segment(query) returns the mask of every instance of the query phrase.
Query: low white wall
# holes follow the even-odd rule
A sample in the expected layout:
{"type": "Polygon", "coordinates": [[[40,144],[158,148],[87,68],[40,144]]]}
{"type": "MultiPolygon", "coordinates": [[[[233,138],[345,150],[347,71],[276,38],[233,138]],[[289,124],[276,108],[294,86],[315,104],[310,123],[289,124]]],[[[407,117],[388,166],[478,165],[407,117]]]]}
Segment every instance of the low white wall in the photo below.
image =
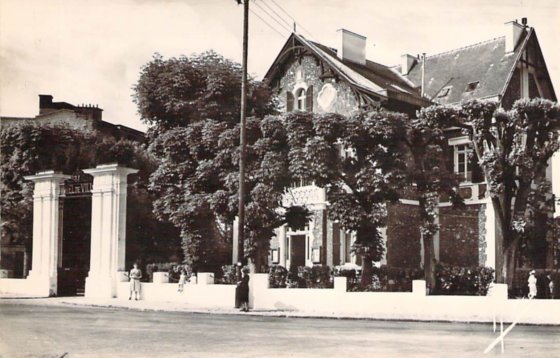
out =
{"type": "Polygon", "coordinates": [[[0,278],[0,293],[2,294],[23,296],[44,297],[49,297],[49,292],[48,286],[29,279],[4,278],[0,278]]]}
{"type": "Polygon", "coordinates": [[[488,296],[426,296],[424,280],[413,281],[413,292],[346,292],[346,278],[336,277],[334,289],[281,289],[268,287],[268,274],[252,274],[251,296],[253,308],[257,310],[287,310],[330,315],[341,317],[353,317],[383,319],[460,321],[475,322],[492,322],[495,317],[499,320],[501,314],[505,322],[512,322],[517,320],[521,323],[548,324],[560,324],[560,300],[507,300],[507,285],[496,285],[488,296]]]}
{"type": "MultiPolygon", "coordinates": [[[[413,292],[346,292],[346,277],[335,277],[334,289],[281,289],[269,288],[268,274],[251,274],[250,285],[250,306],[256,310],[278,310],[341,317],[352,317],[382,319],[463,321],[474,322],[492,322],[495,317],[498,321],[501,315],[506,323],[515,321],[532,324],[553,324],[560,325],[560,300],[507,300],[507,289],[506,285],[495,285],[488,296],[426,296],[424,280],[413,281],[413,292]]],[[[202,275],[206,277],[197,284],[194,278],[184,286],[183,292],[178,292],[178,283],[141,283],[140,299],[148,301],[171,302],[185,303],[192,307],[226,309],[233,309],[235,302],[235,285],[216,285],[211,283],[208,275],[202,275]]],[[[0,293],[39,296],[37,293],[41,288],[24,279],[0,279],[0,293]]],[[[118,282],[117,287],[117,298],[124,300],[129,300],[129,282],[118,282]]]]}
{"type": "MultiPolygon", "coordinates": [[[[183,292],[178,292],[178,283],[141,283],[140,299],[148,301],[169,302],[176,302],[185,303],[195,307],[216,308],[224,308],[229,309],[234,307],[235,303],[235,285],[221,285],[210,284],[207,280],[203,280],[198,284],[190,282],[184,285],[183,292]]],[[[117,289],[117,297],[120,299],[129,299],[129,282],[119,282],[117,289]]],[[[190,281],[197,281],[192,279],[190,281]]]]}

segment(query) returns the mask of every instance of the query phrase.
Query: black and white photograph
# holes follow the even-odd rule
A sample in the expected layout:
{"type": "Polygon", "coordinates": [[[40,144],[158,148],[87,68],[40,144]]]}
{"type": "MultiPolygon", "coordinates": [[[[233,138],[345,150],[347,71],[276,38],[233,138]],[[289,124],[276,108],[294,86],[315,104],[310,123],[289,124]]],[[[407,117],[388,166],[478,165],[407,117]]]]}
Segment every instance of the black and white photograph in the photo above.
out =
{"type": "Polygon", "coordinates": [[[560,108],[556,92],[560,88],[560,2],[556,0],[392,0],[0,0],[0,358],[161,357],[560,357],[560,108]]]}

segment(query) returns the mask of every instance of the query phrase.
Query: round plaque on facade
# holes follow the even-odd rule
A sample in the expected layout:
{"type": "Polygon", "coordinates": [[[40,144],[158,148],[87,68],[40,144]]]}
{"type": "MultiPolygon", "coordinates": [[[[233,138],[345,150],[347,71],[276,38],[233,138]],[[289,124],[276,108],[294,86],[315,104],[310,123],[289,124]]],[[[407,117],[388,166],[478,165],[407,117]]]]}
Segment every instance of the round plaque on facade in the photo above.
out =
{"type": "Polygon", "coordinates": [[[317,102],[321,109],[325,111],[330,111],[334,105],[336,101],[337,97],[337,91],[333,85],[329,83],[324,84],[318,95],[317,102]]]}

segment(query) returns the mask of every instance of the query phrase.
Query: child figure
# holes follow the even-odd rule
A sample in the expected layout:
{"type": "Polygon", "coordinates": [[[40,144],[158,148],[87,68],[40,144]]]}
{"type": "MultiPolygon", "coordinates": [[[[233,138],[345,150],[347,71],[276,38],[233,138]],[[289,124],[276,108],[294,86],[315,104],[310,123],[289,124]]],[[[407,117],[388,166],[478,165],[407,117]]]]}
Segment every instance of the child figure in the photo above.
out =
{"type": "Polygon", "coordinates": [[[178,285],[178,292],[183,292],[184,286],[186,282],[187,278],[186,276],[187,276],[186,270],[183,268],[181,271],[179,280],[178,285]]]}
{"type": "Polygon", "coordinates": [[[142,273],[140,269],[138,269],[138,265],[135,263],[132,270],[131,270],[129,274],[130,284],[129,288],[130,290],[129,300],[131,300],[133,292],[134,292],[135,296],[135,300],[138,300],[138,297],[140,289],[140,280],[142,277],[142,273]]]}
{"type": "Polygon", "coordinates": [[[548,285],[549,293],[549,297],[552,299],[556,298],[555,297],[555,292],[554,281],[551,274],[549,274],[548,273],[547,278],[549,281],[548,285]]]}

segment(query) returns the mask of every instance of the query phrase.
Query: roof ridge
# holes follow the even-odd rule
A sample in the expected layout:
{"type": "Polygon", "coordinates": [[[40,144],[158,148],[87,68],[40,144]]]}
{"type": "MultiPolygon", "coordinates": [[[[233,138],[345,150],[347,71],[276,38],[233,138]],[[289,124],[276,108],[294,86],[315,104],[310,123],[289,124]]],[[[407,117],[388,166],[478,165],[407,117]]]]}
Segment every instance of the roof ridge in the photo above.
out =
{"type": "Polygon", "coordinates": [[[451,53],[452,53],[470,48],[486,44],[495,41],[499,39],[505,38],[505,36],[499,36],[501,37],[496,37],[491,39],[479,42],[469,45],[450,50],[438,53],[431,55],[425,57],[428,58],[445,55],[451,53]]]}

